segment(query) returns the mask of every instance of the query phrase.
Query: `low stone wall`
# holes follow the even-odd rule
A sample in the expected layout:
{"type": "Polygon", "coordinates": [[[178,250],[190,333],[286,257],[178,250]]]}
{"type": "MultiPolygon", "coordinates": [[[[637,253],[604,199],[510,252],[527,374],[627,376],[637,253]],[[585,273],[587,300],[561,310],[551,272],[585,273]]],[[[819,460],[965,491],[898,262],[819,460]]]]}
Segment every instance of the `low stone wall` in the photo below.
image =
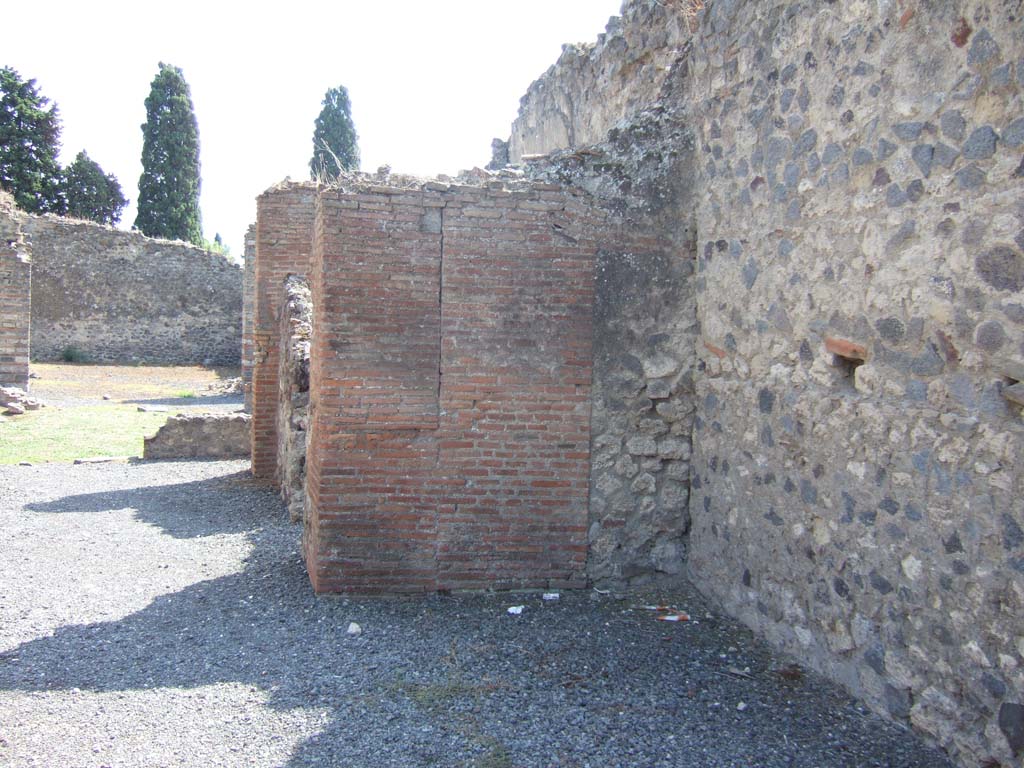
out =
{"type": "Polygon", "coordinates": [[[242,458],[248,456],[250,447],[249,433],[251,418],[248,414],[237,413],[231,414],[172,415],[154,436],[145,438],[143,459],[170,459],[191,458],[214,459],[242,458]]]}
{"type": "Polygon", "coordinates": [[[184,243],[152,239],[133,232],[125,232],[88,222],[51,216],[25,216],[24,230],[32,245],[34,277],[32,283],[32,355],[35,360],[50,361],[71,358],[100,362],[133,362],[238,366],[241,350],[242,269],[224,257],[184,243]]]}
{"type": "Polygon", "coordinates": [[[283,298],[280,307],[280,345],[277,471],[277,482],[292,521],[301,521],[305,506],[305,469],[308,429],[310,357],[310,342],[313,307],[308,281],[303,277],[293,275],[286,278],[283,298]]]}
{"type": "Polygon", "coordinates": [[[0,386],[9,386],[27,390],[29,385],[29,369],[31,288],[32,268],[29,245],[25,241],[22,225],[25,216],[18,211],[11,196],[0,190],[0,386]]]}

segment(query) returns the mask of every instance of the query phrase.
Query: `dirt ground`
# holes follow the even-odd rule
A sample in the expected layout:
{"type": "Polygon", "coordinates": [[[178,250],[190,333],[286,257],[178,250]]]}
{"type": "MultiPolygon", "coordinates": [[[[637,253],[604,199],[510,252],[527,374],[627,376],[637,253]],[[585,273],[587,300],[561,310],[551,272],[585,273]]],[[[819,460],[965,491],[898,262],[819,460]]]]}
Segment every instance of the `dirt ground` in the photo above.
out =
{"type": "Polygon", "coordinates": [[[210,406],[220,407],[241,402],[241,393],[226,393],[231,381],[240,375],[239,368],[205,368],[201,366],[162,366],[102,365],[55,363],[33,363],[31,369],[30,394],[52,406],[65,407],[100,404],[107,402],[172,405],[189,410],[204,410],[210,406]]]}

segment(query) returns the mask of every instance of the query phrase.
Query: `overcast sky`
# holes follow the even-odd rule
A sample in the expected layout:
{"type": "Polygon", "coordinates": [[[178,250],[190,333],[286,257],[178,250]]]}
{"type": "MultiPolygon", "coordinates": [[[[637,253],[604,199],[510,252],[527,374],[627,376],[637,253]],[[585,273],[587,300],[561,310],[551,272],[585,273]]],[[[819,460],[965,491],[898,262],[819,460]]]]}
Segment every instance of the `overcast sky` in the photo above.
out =
{"type": "Polygon", "coordinates": [[[12,2],[4,7],[4,39],[0,49],[0,66],[12,66],[24,78],[35,78],[41,93],[59,105],[63,127],[62,162],[67,165],[82,148],[108,172],[116,174],[130,203],[121,220],[129,228],[135,217],[145,100],[160,60],[182,68],[191,88],[201,139],[203,229],[208,239],[219,233],[235,255],[240,255],[244,230],[255,217],[255,196],[284,177],[307,178],[314,121],[327,88],[340,85],[348,87],[365,171],[387,163],[397,172],[431,175],[487,164],[492,137],[507,138],[522,94],[557,58],[564,42],[594,41],[622,0],[418,0],[307,2],[303,0],[269,4],[267,13],[257,5],[188,0],[171,3],[65,1],[45,3],[12,2]]]}

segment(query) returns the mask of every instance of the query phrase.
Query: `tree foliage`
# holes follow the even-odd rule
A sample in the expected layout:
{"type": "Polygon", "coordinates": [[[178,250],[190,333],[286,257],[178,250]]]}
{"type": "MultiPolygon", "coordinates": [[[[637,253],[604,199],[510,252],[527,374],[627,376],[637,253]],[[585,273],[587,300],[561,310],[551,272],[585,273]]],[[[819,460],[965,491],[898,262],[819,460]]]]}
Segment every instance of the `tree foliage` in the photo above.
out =
{"type": "Polygon", "coordinates": [[[310,165],[312,179],[336,179],[341,169],[350,170],[358,168],[359,160],[358,138],[350,112],[351,108],[347,89],[343,86],[328,89],[322,103],[322,110],[316,119],[313,140],[314,150],[310,165]]]}
{"type": "Polygon", "coordinates": [[[82,150],[77,156],[74,162],[64,170],[64,187],[67,204],[67,215],[100,223],[114,225],[120,220],[121,214],[128,201],[124,196],[120,184],[112,174],[105,174],[102,168],[82,150]]]}
{"type": "Polygon", "coordinates": [[[39,93],[33,79],[24,81],[14,69],[0,67],[0,185],[11,193],[19,207],[31,213],[63,213],[65,209],[58,158],[61,128],[57,106],[39,93]]]}
{"type": "Polygon", "coordinates": [[[142,159],[143,171],[139,183],[138,212],[134,226],[148,236],[178,239],[197,244],[203,243],[199,202],[201,178],[200,170],[198,129],[189,87],[185,80],[181,69],[161,62],[145,103],[147,115],[146,123],[142,126],[144,137],[142,159]]]}

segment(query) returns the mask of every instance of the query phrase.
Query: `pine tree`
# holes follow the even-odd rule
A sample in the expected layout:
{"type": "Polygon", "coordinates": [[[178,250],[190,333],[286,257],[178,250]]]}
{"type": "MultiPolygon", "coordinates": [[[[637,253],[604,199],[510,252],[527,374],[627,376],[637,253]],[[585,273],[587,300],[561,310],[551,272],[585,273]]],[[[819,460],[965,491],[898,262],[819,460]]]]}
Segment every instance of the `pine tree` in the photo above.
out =
{"type": "Polygon", "coordinates": [[[105,174],[102,168],[82,150],[77,156],[74,162],[64,170],[64,188],[67,205],[67,215],[74,217],[112,225],[119,221],[123,209],[127,204],[120,185],[116,178],[111,174],[105,174]]]}
{"type": "Polygon", "coordinates": [[[38,93],[34,80],[23,81],[14,69],[0,67],[0,185],[11,193],[20,208],[31,213],[64,213],[65,207],[61,184],[61,171],[58,161],[61,128],[57,106],[38,93]]]}
{"type": "Polygon", "coordinates": [[[161,62],[146,102],[147,120],[142,127],[144,135],[142,158],[143,171],[139,183],[138,212],[134,226],[148,236],[178,239],[197,244],[202,244],[201,217],[199,205],[200,185],[200,171],[198,130],[189,88],[181,69],[161,62]]]}
{"type": "Polygon", "coordinates": [[[347,90],[344,86],[328,89],[322,103],[322,109],[316,120],[313,139],[314,151],[310,164],[311,178],[329,180],[337,178],[341,169],[349,170],[359,168],[359,158],[358,139],[350,111],[351,107],[347,90]]]}

